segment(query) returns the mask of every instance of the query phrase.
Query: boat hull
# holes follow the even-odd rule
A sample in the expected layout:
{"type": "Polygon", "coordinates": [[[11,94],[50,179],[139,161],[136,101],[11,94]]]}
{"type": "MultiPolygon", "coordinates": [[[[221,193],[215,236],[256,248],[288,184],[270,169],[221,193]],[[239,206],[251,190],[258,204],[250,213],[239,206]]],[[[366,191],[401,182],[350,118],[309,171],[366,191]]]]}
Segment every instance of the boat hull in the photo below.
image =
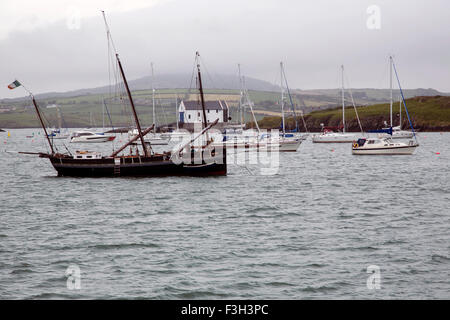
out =
{"type": "Polygon", "coordinates": [[[417,146],[401,146],[403,147],[383,148],[352,148],[352,154],[357,155],[410,155],[414,153],[416,149],[417,146]]]}
{"type": "Polygon", "coordinates": [[[280,141],[279,150],[281,152],[296,152],[302,142],[302,140],[300,139],[296,139],[294,140],[282,140],[280,141]]]}
{"type": "Polygon", "coordinates": [[[51,163],[59,176],[86,177],[114,177],[133,176],[140,177],[175,176],[222,176],[227,174],[226,151],[223,154],[223,161],[217,162],[202,161],[202,163],[196,164],[175,163],[166,155],[162,155],[147,157],[119,157],[115,158],[109,157],[97,159],[77,159],[66,157],[49,156],[51,163]]]}
{"type": "Polygon", "coordinates": [[[386,134],[381,134],[378,136],[382,138],[386,138],[388,137],[392,139],[409,139],[413,138],[413,134],[412,132],[402,131],[400,132],[393,132],[393,134],[392,135],[386,134]]]}
{"type": "Polygon", "coordinates": [[[314,135],[312,138],[312,142],[315,143],[351,143],[356,139],[356,135],[328,135],[324,134],[326,135],[314,135]]]}
{"type": "Polygon", "coordinates": [[[71,138],[70,143],[103,143],[107,142],[112,141],[115,139],[115,136],[102,136],[98,135],[100,136],[85,138],[71,138]]]}

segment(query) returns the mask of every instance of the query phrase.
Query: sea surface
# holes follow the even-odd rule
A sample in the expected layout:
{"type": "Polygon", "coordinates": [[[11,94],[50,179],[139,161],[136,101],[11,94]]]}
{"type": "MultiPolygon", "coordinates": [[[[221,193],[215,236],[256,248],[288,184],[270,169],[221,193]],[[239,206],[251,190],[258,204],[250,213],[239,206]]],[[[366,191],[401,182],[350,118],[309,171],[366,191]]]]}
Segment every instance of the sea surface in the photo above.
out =
{"type": "MultiPolygon", "coordinates": [[[[0,133],[0,299],[450,299],[450,133],[419,133],[419,149],[413,156],[352,156],[350,144],[313,144],[309,139],[301,145],[298,152],[278,154],[279,168],[272,173],[262,172],[257,164],[230,164],[228,176],[211,178],[174,177],[154,178],[58,178],[49,161],[35,156],[18,154],[12,151],[46,151],[45,142],[38,129],[18,129],[0,133]]],[[[97,149],[95,145],[67,145],[71,149],[97,149]]]]}

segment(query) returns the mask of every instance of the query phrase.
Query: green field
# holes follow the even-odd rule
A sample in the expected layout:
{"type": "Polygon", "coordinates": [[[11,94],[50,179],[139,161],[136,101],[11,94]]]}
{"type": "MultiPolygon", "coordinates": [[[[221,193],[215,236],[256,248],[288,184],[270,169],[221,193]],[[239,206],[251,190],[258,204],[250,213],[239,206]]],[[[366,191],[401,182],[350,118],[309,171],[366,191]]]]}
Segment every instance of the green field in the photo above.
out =
{"type": "MultiPolygon", "coordinates": [[[[36,99],[50,127],[57,126],[58,121],[56,108],[48,108],[47,106],[56,105],[60,108],[63,120],[63,127],[85,127],[92,126],[101,127],[104,119],[105,127],[110,127],[110,121],[106,113],[102,115],[104,96],[115,98],[106,100],[114,127],[127,127],[134,124],[126,96],[121,101],[116,93],[110,94],[86,94],[78,96],[56,98],[36,99]]],[[[301,110],[305,111],[308,130],[320,130],[320,124],[336,126],[342,122],[341,109],[335,107],[340,104],[339,90],[293,91],[291,96],[297,111],[301,110]]],[[[440,131],[450,127],[449,112],[449,96],[420,96],[406,100],[415,127],[422,130],[440,131]]],[[[368,89],[354,89],[354,95],[359,97],[356,102],[365,100],[358,109],[364,130],[380,128],[389,120],[389,105],[385,103],[367,105],[367,101],[377,101],[370,99],[383,98],[386,90],[368,89]]],[[[17,99],[9,101],[0,101],[0,128],[17,128],[40,127],[30,99],[17,99]]],[[[198,99],[198,92],[194,89],[158,89],[156,95],[156,122],[159,127],[174,123],[176,119],[176,110],[175,99],[194,100],[198,99]]],[[[280,92],[254,91],[249,91],[250,97],[254,104],[256,116],[262,128],[277,128],[281,124],[279,103],[280,97],[280,92]]],[[[143,126],[149,126],[153,123],[152,114],[152,90],[137,90],[132,93],[137,110],[143,126]]],[[[228,89],[205,89],[206,100],[214,100],[221,99],[227,101],[233,121],[237,121],[237,107],[239,99],[239,91],[228,89]]],[[[346,107],[346,127],[351,131],[359,131],[353,107],[346,107]]],[[[289,97],[286,97],[285,113],[292,116],[289,97]]],[[[394,124],[398,125],[398,101],[394,105],[394,124]]],[[[245,114],[245,122],[251,122],[252,118],[247,107],[245,114]]],[[[292,117],[287,119],[288,127],[294,127],[294,121],[292,117]]],[[[408,126],[406,114],[402,113],[403,126],[408,126]]],[[[420,89],[409,90],[409,94],[422,91],[420,89]]]]}
{"type": "MultiPolygon", "coordinates": [[[[424,96],[407,99],[406,103],[414,128],[423,131],[450,131],[450,97],[446,96],[424,96]]],[[[357,107],[357,111],[361,121],[364,130],[372,130],[384,127],[384,121],[389,122],[390,117],[389,112],[390,108],[390,104],[378,104],[369,106],[357,107]]],[[[307,126],[310,131],[320,131],[322,122],[326,126],[338,126],[342,124],[342,108],[334,108],[332,109],[312,112],[305,116],[307,126]]],[[[359,128],[355,112],[353,107],[347,107],[345,110],[346,126],[349,131],[359,131],[359,128]]],[[[281,121],[281,117],[266,117],[258,123],[261,128],[276,128],[280,127],[281,121]]],[[[393,126],[399,125],[399,104],[398,102],[393,105],[393,126]]],[[[402,108],[402,128],[409,128],[409,124],[406,113],[404,108],[402,108]]],[[[291,117],[286,120],[288,128],[295,128],[294,119],[291,117]]],[[[298,119],[300,125],[300,129],[303,129],[301,119],[298,119]]]]}
{"type": "MultiPolygon", "coordinates": [[[[103,94],[92,94],[75,97],[63,98],[36,99],[49,127],[58,126],[57,108],[48,108],[48,106],[57,105],[61,111],[64,127],[101,127],[104,119],[105,127],[111,127],[107,112],[103,113],[103,94]]],[[[156,103],[156,122],[158,126],[170,124],[176,122],[176,110],[175,99],[188,99],[198,99],[197,90],[179,89],[158,90],[155,96],[156,103]]],[[[31,101],[27,100],[7,104],[3,102],[0,106],[1,110],[15,108],[15,110],[0,113],[0,128],[22,128],[39,127],[39,123],[31,101]]],[[[134,124],[128,100],[125,96],[122,101],[117,97],[113,99],[106,99],[106,104],[114,127],[126,127],[134,124]]],[[[140,119],[143,126],[150,126],[153,122],[152,93],[150,89],[132,92],[134,102],[140,119]]],[[[237,118],[237,107],[239,99],[239,91],[235,90],[205,90],[205,100],[214,100],[221,99],[226,101],[230,107],[230,114],[232,118],[237,118]]],[[[276,105],[277,93],[252,91],[249,95],[256,105],[264,102],[267,110],[271,110],[271,106],[276,105]]],[[[249,121],[252,117],[247,109],[244,120],[249,121]]],[[[257,118],[262,119],[263,115],[258,113],[257,118]]],[[[259,110],[265,110],[261,106],[259,110]]]]}

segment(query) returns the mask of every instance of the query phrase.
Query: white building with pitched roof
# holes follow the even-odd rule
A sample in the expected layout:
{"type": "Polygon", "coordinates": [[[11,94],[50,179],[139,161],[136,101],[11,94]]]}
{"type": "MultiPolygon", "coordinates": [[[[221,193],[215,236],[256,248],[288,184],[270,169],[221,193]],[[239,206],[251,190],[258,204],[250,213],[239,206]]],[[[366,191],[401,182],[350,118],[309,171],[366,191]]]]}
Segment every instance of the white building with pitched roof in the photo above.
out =
{"type": "MultiPolygon", "coordinates": [[[[178,110],[178,121],[181,125],[185,124],[189,124],[200,123],[203,121],[203,113],[200,101],[185,101],[181,100],[178,110]]],[[[216,100],[214,101],[205,101],[205,106],[207,123],[213,122],[217,119],[219,119],[218,123],[228,123],[228,107],[227,103],[223,100],[216,100]]]]}

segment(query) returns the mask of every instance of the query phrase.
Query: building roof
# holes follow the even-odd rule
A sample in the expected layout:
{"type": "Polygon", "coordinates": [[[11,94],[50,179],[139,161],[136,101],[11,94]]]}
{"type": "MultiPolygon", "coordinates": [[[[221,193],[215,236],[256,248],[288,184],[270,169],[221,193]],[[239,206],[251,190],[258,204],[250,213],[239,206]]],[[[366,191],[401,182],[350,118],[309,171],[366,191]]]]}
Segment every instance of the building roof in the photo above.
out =
{"type": "MultiPolygon", "coordinates": [[[[208,110],[227,110],[228,106],[226,102],[222,100],[217,100],[213,101],[205,101],[205,109],[208,110]]],[[[182,101],[184,105],[186,110],[202,110],[201,103],[200,101],[192,100],[190,101],[182,101]]]]}

